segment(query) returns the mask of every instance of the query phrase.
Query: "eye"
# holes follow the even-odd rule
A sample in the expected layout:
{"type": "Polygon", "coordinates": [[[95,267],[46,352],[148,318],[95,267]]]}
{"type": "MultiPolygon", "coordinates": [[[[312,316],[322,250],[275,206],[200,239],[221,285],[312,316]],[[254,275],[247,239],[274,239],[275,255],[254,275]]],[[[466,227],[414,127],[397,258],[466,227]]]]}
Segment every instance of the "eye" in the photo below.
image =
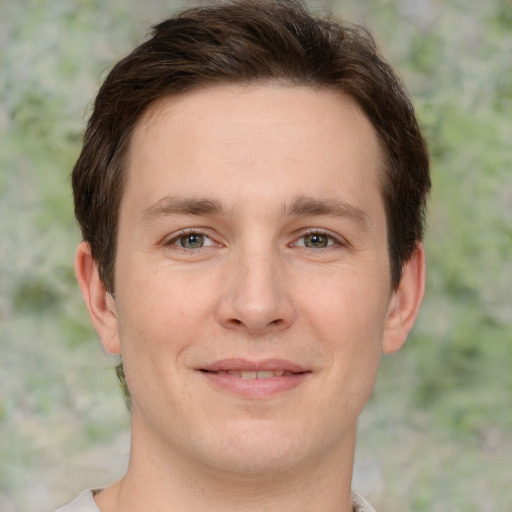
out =
{"type": "Polygon", "coordinates": [[[213,240],[205,234],[198,232],[187,232],[189,233],[182,234],[170,240],[169,245],[175,245],[187,249],[199,249],[205,247],[214,245],[213,240]]]}
{"type": "Polygon", "coordinates": [[[334,237],[324,232],[315,231],[306,234],[300,237],[294,245],[300,247],[304,247],[312,249],[322,249],[331,246],[341,244],[334,237]]]}

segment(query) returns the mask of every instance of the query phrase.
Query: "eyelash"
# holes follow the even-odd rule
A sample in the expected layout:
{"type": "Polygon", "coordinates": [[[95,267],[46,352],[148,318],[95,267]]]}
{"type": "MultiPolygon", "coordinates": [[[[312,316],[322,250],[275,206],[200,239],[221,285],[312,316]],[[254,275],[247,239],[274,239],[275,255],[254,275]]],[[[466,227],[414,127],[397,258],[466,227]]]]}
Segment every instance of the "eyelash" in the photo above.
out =
{"type": "MultiPolygon", "coordinates": [[[[219,244],[214,241],[208,234],[198,229],[191,228],[174,234],[171,238],[164,240],[163,246],[172,246],[185,251],[192,251],[205,248],[219,244]],[[196,235],[207,239],[211,242],[198,248],[183,247],[177,243],[183,238],[191,235],[196,235]]],[[[337,245],[340,246],[344,246],[348,245],[346,241],[340,237],[334,235],[329,232],[319,229],[309,229],[289,244],[290,247],[300,247],[313,250],[326,249],[337,245]],[[305,242],[298,246],[298,241],[303,240],[309,236],[314,236],[325,237],[327,240],[327,245],[324,247],[320,247],[314,248],[305,246],[305,242]]]]}
{"type": "MultiPolygon", "coordinates": [[[[320,249],[326,249],[337,245],[340,246],[346,246],[347,242],[342,238],[324,230],[318,229],[310,229],[304,232],[293,242],[289,245],[297,245],[297,242],[304,239],[309,236],[314,236],[325,237],[327,240],[327,245],[324,247],[320,247],[320,249]]],[[[304,245],[298,246],[307,249],[317,250],[318,248],[313,249],[313,248],[308,247],[304,245]]]]}
{"type": "Polygon", "coordinates": [[[172,237],[168,239],[164,240],[163,246],[173,246],[186,251],[195,250],[202,248],[212,246],[217,244],[208,234],[198,229],[191,228],[172,235],[172,237]],[[188,248],[178,244],[179,240],[190,235],[195,235],[203,237],[211,241],[208,245],[198,248],[188,248]]]}

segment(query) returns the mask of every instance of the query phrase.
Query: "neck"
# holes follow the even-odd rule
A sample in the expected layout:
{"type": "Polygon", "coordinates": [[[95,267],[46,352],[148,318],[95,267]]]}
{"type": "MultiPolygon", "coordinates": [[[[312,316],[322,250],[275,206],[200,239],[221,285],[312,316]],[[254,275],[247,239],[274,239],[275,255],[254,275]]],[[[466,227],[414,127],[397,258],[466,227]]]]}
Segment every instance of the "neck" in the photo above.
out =
{"type": "Polygon", "coordinates": [[[243,474],[205,466],[187,458],[182,457],[174,451],[167,452],[156,444],[148,443],[148,437],[144,437],[144,444],[139,444],[136,433],[132,432],[132,445],[129,468],[121,481],[97,495],[95,499],[101,512],[187,512],[194,510],[205,512],[233,512],[238,511],[251,512],[293,510],[297,512],[351,512],[351,484],[355,436],[355,428],[346,446],[330,451],[316,460],[304,461],[295,467],[270,471],[255,471],[243,474]]]}

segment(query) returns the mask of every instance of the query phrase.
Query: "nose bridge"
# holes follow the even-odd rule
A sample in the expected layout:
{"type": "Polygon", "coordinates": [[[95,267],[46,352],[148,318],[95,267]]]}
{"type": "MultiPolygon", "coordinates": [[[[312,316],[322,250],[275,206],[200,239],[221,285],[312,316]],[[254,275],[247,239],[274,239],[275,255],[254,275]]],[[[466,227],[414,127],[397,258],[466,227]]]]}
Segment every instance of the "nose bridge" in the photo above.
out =
{"type": "Polygon", "coordinates": [[[219,309],[220,320],[226,327],[244,329],[251,333],[262,333],[286,327],[293,321],[294,311],[284,276],[284,262],[278,250],[267,240],[254,243],[247,242],[243,244],[232,254],[230,264],[225,277],[226,282],[219,309]]]}

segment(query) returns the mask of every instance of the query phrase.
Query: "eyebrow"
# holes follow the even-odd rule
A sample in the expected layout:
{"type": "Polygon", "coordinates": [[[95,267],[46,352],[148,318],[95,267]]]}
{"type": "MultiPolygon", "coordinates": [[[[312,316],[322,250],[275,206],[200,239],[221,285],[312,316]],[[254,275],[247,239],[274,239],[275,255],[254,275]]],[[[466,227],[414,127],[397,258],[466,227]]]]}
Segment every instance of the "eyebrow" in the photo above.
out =
{"type": "Polygon", "coordinates": [[[144,210],[141,217],[141,223],[147,223],[156,218],[172,215],[186,214],[193,215],[219,215],[223,213],[224,209],[222,205],[219,201],[210,199],[187,197],[165,196],[144,210]]]}
{"type": "MultiPolygon", "coordinates": [[[[304,196],[300,196],[289,205],[284,205],[282,213],[288,216],[326,216],[345,217],[356,221],[364,227],[369,229],[370,221],[368,214],[363,210],[338,199],[317,199],[304,196]]],[[[165,196],[144,210],[141,217],[141,223],[147,223],[157,218],[173,215],[225,215],[225,209],[220,201],[202,198],[171,196],[165,196]]]]}
{"type": "Polygon", "coordinates": [[[364,210],[338,199],[318,199],[301,196],[294,200],[290,206],[282,208],[285,215],[306,216],[326,216],[345,217],[356,221],[368,229],[370,225],[370,219],[368,213],[364,210]]]}

